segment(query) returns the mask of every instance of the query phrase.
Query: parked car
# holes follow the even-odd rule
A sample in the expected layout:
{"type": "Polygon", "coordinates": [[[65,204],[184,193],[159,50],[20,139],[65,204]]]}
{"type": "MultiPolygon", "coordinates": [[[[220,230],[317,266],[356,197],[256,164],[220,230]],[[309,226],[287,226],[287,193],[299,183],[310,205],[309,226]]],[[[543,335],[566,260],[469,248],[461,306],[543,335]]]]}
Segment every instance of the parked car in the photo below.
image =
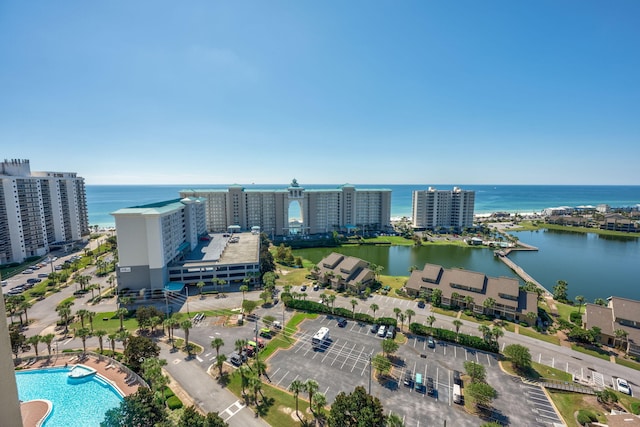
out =
{"type": "Polygon", "coordinates": [[[411,370],[407,369],[405,372],[404,379],[403,384],[408,387],[412,387],[413,381],[413,374],[411,370]]]}
{"type": "Polygon", "coordinates": [[[621,378],[616,378],[616,381],[617,391],[630,395],[632,394],[631,391],[630,387],[628,383],[625,379],[621,378]]]}
{"type": "Polygon", "coordinates": [[[27,280],[27,283],[33,284],[41,282],[41,279],[37,278],[31,278],[27,280]]]}
{"type": "Polygon", "coordinates": [[[395,338],[395,330],[394,326],[389,326],[386,333],[386,337],[387,339],[391,339],[395,338]]]}
{"type": "Polygon", "coordinates": [[[307,290],[307,286],[306,285],[302,285],[300,289],[301,289],[302,293],[303,292],[307,290]]]}
{"type": "Polygon", "coordinates": [[[420,308],[424,308],[425,306],[425,302],[421,300],[420,300],[417,305],[420,308]]]}
{"type": "Polygon", "coordinates": [[[376,333],[378,332],[379,326],[380,325],[374,324],[373,324],[370,329],[370,332],[375,334],[376,333]]]}
{"type": "Polygon", "coordinates": [[[319,290],[319,286],[320,285],[316,284],[313,286],[313,290],[315,291],[318,291],[319,290]]]}
{"type": "Polygon", "coordinates": [[[433,396],[435,393],[434,382],[432,377],[427,377],[426,385],[427,393],[428,395],[433,396]]]}
{"type": "Polygon", "coordinates": [[[24,274],[30,274],[34,272],[34,270],[30,269],[26,269],[21,273],[24,274]]]}
{"type": "Polygon", "coordinates": [[[384,338],[386,335],[386,327],[385,325],[381,325],[378,331],[378,336],[384,338]]]}
{"type": "Polygon", "coordinates": [[[435,341],[432,336],[429,336],[427,339],[427,344],[429,348],[435,348],[435,341]]]}
{"type": "Polygon", "coordinates": [[[242,357],[236,352],[234,352],[230,354],[228,359],[233,365],[238,366],[242,365],[243,361],[242,362],[242,357]]]}
{"type": "Polygon", "coordinates": [[[346,327],[347,323],[347,320],[343,318],[340,318],[338,321],[338,326],[342,328],[346,327]]]}

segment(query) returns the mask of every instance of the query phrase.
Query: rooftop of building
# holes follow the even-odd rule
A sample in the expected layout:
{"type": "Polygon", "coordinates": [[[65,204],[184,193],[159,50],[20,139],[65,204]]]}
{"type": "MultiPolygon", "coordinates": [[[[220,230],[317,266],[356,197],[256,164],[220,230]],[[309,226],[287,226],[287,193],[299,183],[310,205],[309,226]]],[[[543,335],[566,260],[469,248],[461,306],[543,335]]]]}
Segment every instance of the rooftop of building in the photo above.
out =
{"type": "MultiPolygon", "coordinates": [[[[134,214],[147,215],[168,213],[182,208],[185,204],[184,199],[178,198],[164,201],[156,202],[144,205],[123,208],[111,213],[111,215],[130,214],[134,214]]],[[[197,198],[196,199],[192,199],[192,201],[197,203],[203,200],[197,198]]]]}
{"type": "Polygon", "coordinates": [[[213,264],[236,264],[257,263],[259,260],[259,251],[260,237],[258,233],[245,232],[241,233],[211,233],[206,236],[211,240],[201,239],[195,249],[188,254],[184,262],[190,267],[201,267],[210,266],[213,264]]]}

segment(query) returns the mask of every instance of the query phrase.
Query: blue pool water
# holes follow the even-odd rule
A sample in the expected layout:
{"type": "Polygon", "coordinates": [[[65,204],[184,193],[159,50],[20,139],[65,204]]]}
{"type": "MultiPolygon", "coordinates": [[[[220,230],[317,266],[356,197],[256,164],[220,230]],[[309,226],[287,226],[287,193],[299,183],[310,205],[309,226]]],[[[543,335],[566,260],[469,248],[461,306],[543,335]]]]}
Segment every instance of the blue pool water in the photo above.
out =
{"type": "Polygon", "coordinates": [[[16,377],[19,399],[23,401],[38,399],[45,399],[52,402],[53,408],[43,427],[67,427],[71,425],[75,427],[97,427],[103,419],[106,411],[119,405],[122,399],[118,392],[100,377],[95,375],[82,379],[72,379],[67,376],[71,368],[50,368],[39,370],[16,372],[16,377]]]}

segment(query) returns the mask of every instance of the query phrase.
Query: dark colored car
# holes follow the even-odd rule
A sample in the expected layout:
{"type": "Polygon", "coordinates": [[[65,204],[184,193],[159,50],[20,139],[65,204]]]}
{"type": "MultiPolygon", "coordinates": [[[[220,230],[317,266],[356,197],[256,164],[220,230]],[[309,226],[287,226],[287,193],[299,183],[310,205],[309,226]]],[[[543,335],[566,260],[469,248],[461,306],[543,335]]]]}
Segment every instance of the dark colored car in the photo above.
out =
{"type": "Polygon", "coordinates": [[[27,283],[33,284],[41,282],[41,279],[37,278],[31,278],[27,280],[27,283]]]}
{"type": "Polygon", "coordinates": [[[424,308],[425,306],[425,302],[423,301],[419,301],[417,305],[418,305],[419,308],[424,308]]]}
{"type": "Polygon", "coordinates": [[[378,331],[379,325],[375,324],[373,324],[370,329],[370,332],[376,334],[378,331]]]}
{"type": "Polygon", "coordinates": [[[458,385],[462,387],[462,382],[460,374],[460,372],[456,370],[454,370],[453,375],[453,380],[454,384],[458,385]]]}
{"type": "Polygon", "coordinates": [[[342,318],[338,320],[338,326],[343,328],[346,327],[347,323],[347,320],[343,318],[342,318]]]}
{"type": "Polygon", "coordinates": [[[234,352],[230,354],[229,359],[230,363],[231,363],[236,366],[238,366],[242,365],[243,362],[241,356],[236,352],[234,352]]]}
{"type": "Polygon", "coordinates": [[[434,382],[432,377],[427,377],[426,384],[427,394],[431,396],[433,396],[435,393],[434,382]]]}
{"type": "Polygon", "coordinates": [[[434,341],[433,337],[429,336],[427,339],[427,344],[429,348],[435,348],[435,339],[434,341]]]}
{"type": "Polygon", "coordinates": [[[307,286],[306,285],[302,285],[304,286],[301,286],[301,291],[303,292],[307,290],[307,286]]]}
{"type": "Polygon", "coordinates": [[[408,370],[405,371],[404,380],[403,382],[405,386],[410,387],[412,387],[413,381],[413,375],[412,371],[408,369],[408,370]]]}

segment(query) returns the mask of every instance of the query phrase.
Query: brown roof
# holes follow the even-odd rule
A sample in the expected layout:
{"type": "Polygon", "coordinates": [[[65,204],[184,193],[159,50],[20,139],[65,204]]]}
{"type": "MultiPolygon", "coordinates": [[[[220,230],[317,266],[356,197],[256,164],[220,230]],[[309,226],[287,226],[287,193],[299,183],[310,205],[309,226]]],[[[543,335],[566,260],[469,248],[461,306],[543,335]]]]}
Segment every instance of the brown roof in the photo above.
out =
{"type": "Polygon", "coordinates": [[[357,258],[348,256],[349,257],[344,257],[344,259],[340,262],[339,266],[342,271],[348,274],[352,272],[354,268],[358,266],[359,263],[363,262],[362,260],[357,258]]]}
{"type": "Polygon", "coordinates": [[[584,320],[586,329],[590,329],[595,326],[601,329],[601,333],[610,336],[614,336],[612,309],[611,308],[595,304],[587,303],[585,306],[585,313],[584,320]]]}
{"type": "Polygon", "coordinates": [[[335,268],[335,267],[344,257],[343,255],[338,253],[333,252],[330,254],[321,261],[321,264],[326,267],[331,269],[335,268]]]}
{"type": "Polygon", "coordinates": [[[640,323],[640,301],[633,300],[617,297],[612,297],[610,301],[610,306],[613,310],[613,314],[616,320],[623,319],[640,323]]]}
{"type": "MultiPolygon", "coordinates": [[[[443,267],[438,265],[426,263],[422,271],[419,273],[421,277],[427,279],[432,282],[437,283],[439,280],[443,271],[443,267]]],[[[418,271],[417,269],[413,272],[418,271]]]]}
{"type": "Polygon", "coordinates": [[[486,274],[482,273],[460,269],[447,269],[444,273],[441,283],[450,285],[453,284],[464,285],[480,292],[484,291],[486,278],[486,274]]]}

